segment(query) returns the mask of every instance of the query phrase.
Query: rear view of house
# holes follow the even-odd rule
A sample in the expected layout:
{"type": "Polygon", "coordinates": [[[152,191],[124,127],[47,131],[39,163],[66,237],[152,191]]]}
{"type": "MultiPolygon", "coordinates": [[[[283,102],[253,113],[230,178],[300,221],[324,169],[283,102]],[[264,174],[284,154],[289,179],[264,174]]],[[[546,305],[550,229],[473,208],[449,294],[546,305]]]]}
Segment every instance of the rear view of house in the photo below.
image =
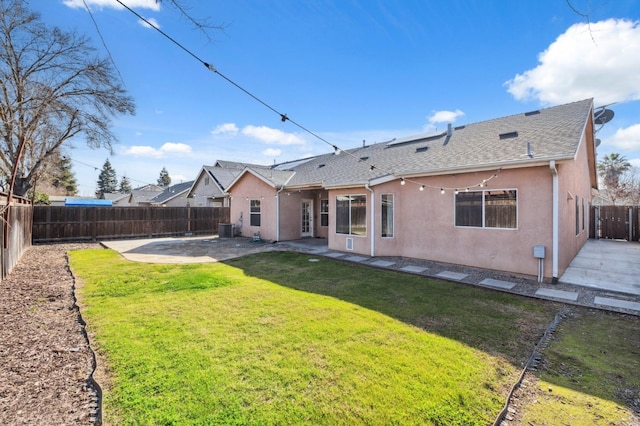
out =
{"type": "Polygon", "coordinates": [[[593,191],[597,189],[593,101],[586,100],[447,129],[440,132],[418,135],[278,165],[270,168],[248,166],[228,185],[227,192],[231,198],[231,218],[247,237],[259,232],[263,239],[280,241],[311,237],[327,238],[330,249],[352,252],[369,256],[398,256],[444,262],[530,275],[536,274],[543,256],[543,276],[556,281],[588,238],[589,208],[593,191]]]}

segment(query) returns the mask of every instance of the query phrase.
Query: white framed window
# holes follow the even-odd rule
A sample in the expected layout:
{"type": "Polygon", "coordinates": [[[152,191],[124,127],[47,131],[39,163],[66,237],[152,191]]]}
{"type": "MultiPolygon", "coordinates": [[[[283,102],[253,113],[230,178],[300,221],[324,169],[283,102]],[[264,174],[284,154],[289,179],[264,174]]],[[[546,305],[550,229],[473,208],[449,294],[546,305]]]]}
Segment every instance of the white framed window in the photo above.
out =
{"type": "Polygon", "coordinates": [[[251,199],[250,202],[250,226],[261,226],[261,200],[257,199],[251,199]]]}
{"type": "Polygon", "coordinates": [[[394,194],[381,194],[381,236],[390,238],[394,236],[394,194]]]}
{"type": "Polygon", "coordinates": [[[329,219],[329,204],[328,199],[325,199],[320,201],[320,226],[325,227],[329,226],[328,225],[329,219]]]}
{"type": "Polygon", "coordinates": [[[365,236],[367,231],[366,220],[366,195],[345,195],[336,197],[336,233],[341,234],[365,236]]]}
{"type": "Polygon", "coordinates": [[[505,229],[517,229],[517,190],[513,189],[501,190],[495,190],[472,191],[463,191],[455,195],[455,226],[462,227],[496,228],[505,229]]]}

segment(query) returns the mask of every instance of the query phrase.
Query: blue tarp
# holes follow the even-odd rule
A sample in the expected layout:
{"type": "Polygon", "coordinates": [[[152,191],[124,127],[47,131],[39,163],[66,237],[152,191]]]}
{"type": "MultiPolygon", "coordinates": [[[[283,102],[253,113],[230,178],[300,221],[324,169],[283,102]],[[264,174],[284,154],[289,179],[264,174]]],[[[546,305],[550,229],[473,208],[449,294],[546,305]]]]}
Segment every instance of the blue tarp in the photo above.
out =
{"type": "Polygon", "coordinates": [[[112,200],[100,199],[92,199],[70,198],[65,198],[65,206],[70,207],[105,207],[112,206],[112,200]]]}

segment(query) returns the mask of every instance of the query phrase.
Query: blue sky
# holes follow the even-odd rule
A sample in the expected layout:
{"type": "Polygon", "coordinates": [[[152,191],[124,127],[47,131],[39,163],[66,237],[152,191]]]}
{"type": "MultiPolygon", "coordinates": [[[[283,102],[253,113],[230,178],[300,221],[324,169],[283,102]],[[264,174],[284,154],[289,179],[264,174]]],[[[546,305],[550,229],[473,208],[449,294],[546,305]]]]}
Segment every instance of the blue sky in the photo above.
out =
{"type": "MultiPolygon", "coordinates": [[[[613,103],[614,119],[598,131],[598,158],[614,151],[622,154],[640,168],[640,0],[571,0],[503,1],[350,0],[304,1],[288,0],[180,1],[194,18],[205,18],[224,29],[207,31],[211,40],[181,16],[168,0],[121,0],[243,88],[319,136],[344,149],[382,141],[446,127],[448,122],[461,125],[593,97],[597,106],[613,103]]],[[[212,165],[216,159],[270,164],[334,151],[330,146],[288,122],[204,66],[112,0],[86,0],[101,33],[104,45],[82,0],[31,0],[30,7],[41,13],[44,22],[88,35],[102,56],[110,52],[126,88],[136,101],[137,115],[114,118],[113,129],[119,140],[114,146],[115,156],[104,149],[89,150],[82,139],[75,139],[65,148],[72,159],[81,195],[93,195],[99,171],[108,157],[120,177],[126,174],[135,186],[156,182],[162,167],[166,167],[174,183],[194,179],[203,165],[212,165]]]]}

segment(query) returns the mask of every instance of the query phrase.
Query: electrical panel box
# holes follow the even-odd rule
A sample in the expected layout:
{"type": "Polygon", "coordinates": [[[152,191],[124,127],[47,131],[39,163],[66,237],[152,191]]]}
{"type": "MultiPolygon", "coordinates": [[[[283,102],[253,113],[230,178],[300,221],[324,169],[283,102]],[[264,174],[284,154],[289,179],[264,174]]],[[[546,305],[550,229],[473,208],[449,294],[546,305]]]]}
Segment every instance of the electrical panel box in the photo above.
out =
{"type": "Polygon", "coordinates": [[[541,245],[537,245],[533,247],[533,254],[534,258],[544,259],[545,257],[545,246],[541,245]]]}

